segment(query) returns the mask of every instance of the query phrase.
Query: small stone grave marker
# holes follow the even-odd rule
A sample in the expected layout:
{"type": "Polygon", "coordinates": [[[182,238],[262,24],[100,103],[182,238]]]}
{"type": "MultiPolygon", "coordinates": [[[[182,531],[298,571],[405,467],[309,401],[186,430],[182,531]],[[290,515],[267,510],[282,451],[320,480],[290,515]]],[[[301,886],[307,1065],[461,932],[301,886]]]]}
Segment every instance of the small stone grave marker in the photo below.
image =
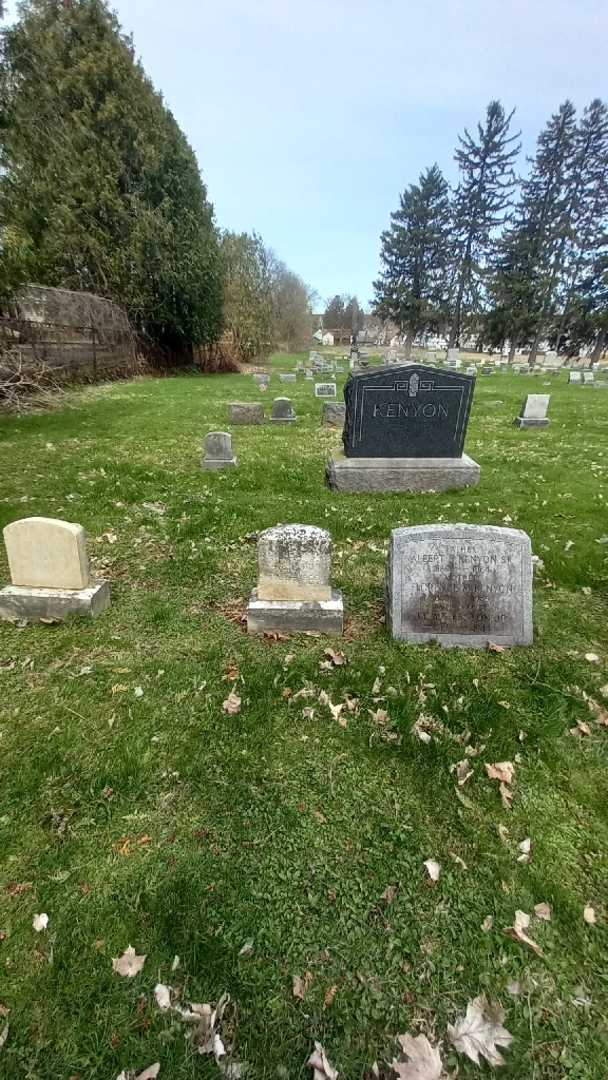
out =
{"type": "Polygon", "coordinates": [[[523,402],[520,416],[515,421],[516,426],[520,428],[533,427],[545,427],[549,425],[549,418],[546,416],[550,400],[550,395],[546,394],[528,394],[523,402]]]}
{"type": "Polygon", "coordinates": [[[290,373],[281,373],[279,376],[280,381],[284,383],[293,383],[297,382],[297,378],[296,374],[290,373]]]}
{"type": "Polygon", "coordinates": [[[322,424],[325,426],[343,429],[346,412],[346,408],[345,404],[336,402],[324,402],[322,412],[322,424]]]}
{"type": "Polygon", "coordinates": [[[595,375],[593,371],[585,371],[582,373],[583,377],[583,384],[588,385],[593,384],[595,380],[595,375]]]}
{"type": "Polygon", "coordinates": [[[343,603],[341,594],[331,588],[331,537],[327,531],[313,526],[294,524],[271,528],[261,534],[258,541],[258,583],[251,595],[247,611],[247,628],[249,633],[318,631],[330,634],[341,634],[343,629],[343,603]]]}
{"type": "Polygon", "coordinates": [[[261,403],[243,402],[232,402],[228,404],[229,422],[232,425],[259,425],[264,423],[264,408],[261,403]]]}
{"type": "Polygon", "coordinates": [[[71,614],[95,616],[109,606],[110,600],[108,581],[92,579],[86,548],[86,534],[81,525],[60,520],[42,517],[31,517],[16,521],[6,526],[3,532],[12,584],[0,591],[0,618],[9,621],[46,619],[53,621],[64,618],[71,614]]]}
{"type": "Polygon", "coordinates": [[[237,460],[233,453],[231,433],[217,431],[208,433],[205,439],[202,465],[203,469],[213,471],[237,467],[237,460]]]}
{"type": "Polygon", "coordinates": [[[530,537],[521,530],[490,526],[440,524],[395,529],[391,535],[386,583],[387,605],[387,624],[394,639],[416,643],[437,642],[443,646],[484,647],[491,643],[506,646],[531,644],[533,638],[532,615],[532,563],[530,537]]]}
{"type": "Polygon", "coordinates": [[[297,417],[293,408],[291,399],[286,397],[280,397],[273,400],[271,421],[277,423],[289,423],[297,421],[297,417]]]}
{"type": "Polygon", "coordinates": [[[330,397],[335,398],[337,395],[337,387],[335,382],[326,382],[322,383],[315,383],[314,390],[315,397],[330,398],[330,397]]]}

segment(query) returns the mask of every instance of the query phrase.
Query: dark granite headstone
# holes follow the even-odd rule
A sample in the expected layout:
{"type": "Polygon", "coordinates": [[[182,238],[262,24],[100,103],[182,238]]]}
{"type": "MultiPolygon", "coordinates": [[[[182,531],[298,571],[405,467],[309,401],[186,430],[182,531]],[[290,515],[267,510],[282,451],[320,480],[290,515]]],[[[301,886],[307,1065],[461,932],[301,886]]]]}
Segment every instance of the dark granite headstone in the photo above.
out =
{"type": "Polygon", "coordinates": [[[461,458],[476,377],[415,364],[352,374],[345,385],[346,418],[343,436],[346,457],[385,458],[461,458]]]}

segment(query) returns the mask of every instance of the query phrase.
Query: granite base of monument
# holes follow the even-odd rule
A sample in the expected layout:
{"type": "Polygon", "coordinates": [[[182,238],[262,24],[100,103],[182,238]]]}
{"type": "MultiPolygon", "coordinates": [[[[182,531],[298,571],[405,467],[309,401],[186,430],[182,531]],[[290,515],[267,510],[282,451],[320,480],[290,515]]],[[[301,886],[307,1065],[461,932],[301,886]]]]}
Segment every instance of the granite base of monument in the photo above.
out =
{"type": "Polygon", "coordinates": [[[549,426],[550,421],[549,418],[517,417],[514,422],[518,428],[543,428],[549,426]]]}
{"type": "Polygon", "coordinates": [[[247,609],[247,631],[251,634],[260,634],[268,632],[284,632],[291,633],[316,632],[331,635],[341,635],[343,631],[344,608],[342,594],[336,590],[331,590],[331,599],[324,601],[306,601],[258,599],[257,589],[253,589],[247,609]]]}
{"type": "Polygon", "coordinates": [[[44,621],[61,621],[72,615],[94,617],[110,606],[110,594],[109,583],[105,580],[101,579],[80,590],[43,588],[9,585],[0,591],[0,620],[14,622],[24,620],[29,622],[44,621]]]}
{"type": "Polygon", "coordinates": [[[376,492],[395,493],[421,491],[444,491],[478,485],[480,478],[480,465],[466,454],[456,458],[412,458],[348,457],[342,452],[335,452],[330,458],[326,470],[327,483],[332,490],[355,493],[376,492]]]}

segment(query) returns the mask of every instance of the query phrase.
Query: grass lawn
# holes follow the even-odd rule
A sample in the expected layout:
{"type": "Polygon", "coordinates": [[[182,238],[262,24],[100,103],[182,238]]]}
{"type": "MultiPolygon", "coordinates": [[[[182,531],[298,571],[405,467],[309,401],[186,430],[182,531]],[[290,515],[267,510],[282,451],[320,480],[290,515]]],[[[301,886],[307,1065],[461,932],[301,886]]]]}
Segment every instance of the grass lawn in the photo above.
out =
{"type": "MultiPolygon", "coordinates": [[[[395,1034],[423,1032],[442,1043],[446,1070],[462,1079],[489,1073],[448,1048],[445,1031],[481,991],[502,1003],[513,1040],[500,1076],[528,1080],[599,1080],[608,1074],[608,729],[595,721],[583,694],[608,707],[608,393],[520,376],[479,377],[466,449],[482,465],[481,485],[466,492],[406,496],[338,495],[324,488],[324,458],[340,434],[321,429],[311,383],[273,384],[264,396],[245,375],[143,381],[78,390],[58,412],[0,419],[0,525],[30,514],[64,518],[84,524],[95,570],[111,579],[112,608],[96,620],[22,628],[0,623],[0,1003],[11,1027],[0,1057],[0,1075],[11,1080],[113,1080],[122,1071],[161,1062],[160,1080],[219,1077],[214,1059],[194,1053],[178,1015],[157,1008],[154,984],[171,984],[186,1002],[216,1002],[225,990],[231,995],[235,1054],[255,1080],[312,1076],[304,1064],[316,1038],[343,1079],[358,1080],[395,1052],[395,1034]],[[454,521],[512,525],[528,531],[542,563],[535,576],[535,646],[499,653],[404,646],[388,639],[382,621],[383,577],[389,532],[399,525],[454,521]],[[334,539],[334,584],[343,590],[349,613],[343,665],[326,670],[323,638],[249,639],[239,620],[255,577],[255,533],[281,521],[328,527],[334,539]],[[200,446],[207,430],[226,428],[228,400],[270,400],[284,392],[295,399],[297,425],[234,428],[238,470],[214,474],[200,470],[200,446]],[[551,392],[549,429],[518,431],[511,426],[525,392],[551,392]],[[528,933],[543,951],[539,956],[504,933],[518,909],[530,914],[541,901],[553,905],[552,921],[533,919],[528,933]],[[506,809],[484,765],[505,760],[516,766],[512,810],[506,809]],[[111,967],[129,944],[148,958],[138,976],[122,979],[111,967]],[[343,728],[317,699],[323,689],[335,705],[349,695],[359,702],[343,728]],[[451,768],[468,754],[474,776],[460,789],[451,768]],[[230,716],[221,707],[235,683],[242,711],[230,716]],[[431,882],[423,864],[430,857],[442,865],[439,882],[431,882]],[[49,915],[48,929],[36,934],[31,921],[39,912],[49,915]],[[308,985],[303,1001],[292,995],[293,975],[308,985]],[[517,861],[525,838],[532,839],[530,863],[517,861]],[[417,721],[433,735],[428,744],[411,732],[417,721]],[[582,918],[586,904],[597,912],[594,926],[582,918]],[[314,697],[291,699],[304,687],[315,687],[314,697]]],[[[0,580],[9,580],[2,551],[0,580]]],[[[286,369],[293,356],[272,359],[286,369]]]]}

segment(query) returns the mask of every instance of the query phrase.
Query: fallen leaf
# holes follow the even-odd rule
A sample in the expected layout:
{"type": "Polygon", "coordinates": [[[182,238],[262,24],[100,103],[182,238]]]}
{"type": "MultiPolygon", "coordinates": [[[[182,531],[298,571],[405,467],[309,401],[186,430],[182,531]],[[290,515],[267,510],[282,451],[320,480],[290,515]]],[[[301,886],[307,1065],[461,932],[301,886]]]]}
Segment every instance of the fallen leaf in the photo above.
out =
{"type": "Polygon", "coordinates": [[[239,957],[248,958],[252,956],[254,951],[254,944],[253,940],[248,940],[241,948],[238,953],[239,957]]]}
{"type": "Polygon", "coordinates": [[[595,910],[591,905],[586,905],[583,912],[583,917],[585,922],[590,925],[595,925],[597,921],[597,918],[595,910]]]}
{"type": "Polygon", "coordinates": [[[499,786],[499,790],[502,802],[505,809],[510,810],[512,807],[513,793],[511,788],[506,783],[501,783],[499,786]]]}
{"type": "Polygon", "coordinates": [[[35,931],[40,932],[46,930],[48,926],[49,921],[49,917],[45,912],[40,914],[36,914],[33,919],[33,927],[35,931]]]}
{"type": "Polygon", "coordinates": [[[545,902],[542,902],[534,906],[534,912],[536,917],[544,921],[551,921],[552,915],[552,909],[551,905],[545,902]]]}
{"type": "Polygon", "coordinates": [[[241,708],[241,698],[235,691],[235,684],[229,694],[228,698],[223,703],[222,707],[225,712],[230,715],[234,715],[239,713],[241,708]]]}
{"type": "Polygon", "coordinates": [[[116,1079],[118,1080],[155,1080],[159,1073],[160,1069],[160,1063],[158,1062],[139,1073],[134,1070],[123,1070],[116,1079]]]}
{"type": "Polygon", "coordinates": [[[454,862],[461,867],[464,871],[468,871],[468,867],[464,860],[456,853],[451,850],[450,849],[449,853],[454,862]]]}
{"type": "Polygon", "coordinates": [[[425,1035],[421,1034],[415,1037],[407,1034],[397,1036],[397,1040],[406,1059],[392,1062],[392,1068],[399,1080],[440,1080],[442,1073],[442,1062],[439,1050],[431,1044],[425,1035]]]}
{"type": "Polygon", "coordinates": [[[505,652],[505,647],[494,643],[489,643],[488,648],[488,652],[495,653],[499,654],[505,652]]]}
{"type": "Polygon", "coordinates": [[[515,769],[513,763],[508,761],[504,761],[485,765],[486,773],[490,779],[496,779],[505,784],[510,785],[513,783],[515,769]]]}
{"type": "Polygon", "coordinates": [[[9,1024],[7,1023],[4,1027],[0,1033],[0,1050],[4,1046],[7,1040],[9,1032],[9,1024]]]}
{"type": "Polygon", "coordinates": [[[326,648],[324,651],[324,655],[328,657],[332,663],[336,666],[343,666],[348,662],[346,657],[342,652],[337,652],[330,648],[326,648]]]}
{"type": "Polygon", "coordinates": [[[593,699],[589,698],[588,701],[589,710],[594,714],[596,722],[601,726],[605,726],[608,727],[608,711],[601,705],[593,699]]]}
{"type": "Polygon", "coordinates": [[[388,906],[394,902],[397,892],[397,887],[393,885],[389,885],[385,890],[380,899],[388,906]]]}
{"type": "Polygon", "coordinates": [[[324,998],[324,1007],[327,1008],[331,1007],[338,991],[338,985],[334,985],[325,992],[324,998]]]}
{"type": "Polygon", "coordinates": [[[4,888],[7,894],[12,897],[16,897],[22,895],[23,893],[31,891],[33,888],[33,882],[25,882],[21,883],[17,882],[9,882],[4,888]]]}
{"type": "Polygon", "coordinates": [[[591,663],[595,663],[599,662],[600,657],[594,653],[590,652],[585,654],[585,660],[591,663]]]}
{"type": "Polygon", "coordinates": [[[497,827],[497,831],[501,840],[505,846],[508,846],[509,832],[506,826],[499,824],[497,827]]]}
{"type": "Polygon", "coordinates": [[[137,685],[134,689],[134,693],[135,697],[140,698],[144,696],[144,691],[142,687],[137,685]]]}
{"type": "Polygon", "coordinates": [[[119,958],[113,958],[112,963],[113,971],[118,974],[125,977],[133,977],[141,971],[144,965],[146,959],[146,955],[138,956],[133,947],[129,945],[123,955],[119,958]]]}
{"type": "Polygon", "coordinates": [[[458,785],[462,786],[467,783],[469,779],[473,776],[473,770],[467,757],[459,762],[454,767],[454,772],[455,770],[458,785]]]}
{"type": "Polygon", "coordinates": [[[160,983],[155,986],[154,994],[157,1004],[161,1011],[166,1011],[171,1008],[171,987],[160,983]]]}
{"type": "Polygon", "coordinates": [[[586,722],[578,720],[577,726],[569,729],[571,735],[575,735],[586,736],[591,735],[591,728],[586,722]]]}
{"type": "Polygon", "coordinates": [[[342,727],[346,727],[347,721],[345,717],[341,718],[341,714],[345,707],[344,703],[333,705],[329,700],[328,706],[332,715],[333,719],[337,721],[342,727]]]}
{"type": "Polygon", "coordinates": [[[339,1074],[338,1070],[332,1067],[321,1043],[315,1041],[315,1048],[307,1062],[308,1067],[313,1068],[313,1080],[338,1080],[339,1074]]]}
{"type": "Polygon", "coordinates": [[[542,950],[525,932],[528,928],[530,924],[530,916],[526,913],[516,909],[514,924],[512,927],[505,928],[504,932],[509,936],[520,943],[526,945],[534,951],[537,955],[542,956],[542,950]]]}
{"type": "Polygon", "coordinates": [[[450,1041],[458,1053],[464,1054],[478,1066],[482,1057],[492,1066],[504,1065],[505,1061],[498,1048],[510,1046],[513,1037],[502,1025],[504,1018],[504,1012],[498,1004],[490,1004],[483,993],[468,1004],[465,1016],[452,1025],[448,1024],[447,1033],[450,1041]]]}
{"type": "Polygon", "coordinates": [[[431,880],[435,882],[439,880],[440,875],[441,871],[441,867],[439,863],[432,859],[428,859],[423,864],[427,870],[428,873],[431,880]]]}
{"type": "Polygon", "coordinates": [[[481,930],[484,932],[488,932],[492,930],[494,921],[492,916],[488,914],[481,925],[481,930]]]}
{"type": "Polygon", "coordinates": [[[521,853],[516,860],[520,863],[529,863],[531,855],[531,838],[526,838],[517,845],[521,853]]]}
{"type": "Polygon", "coordinates": [[[297,975],[292,976],[292,995],[299,1000],[303,1000],[312,983],[314,980],[314,976],[310,971],[306,971],[303,978],[297,975]]]}

